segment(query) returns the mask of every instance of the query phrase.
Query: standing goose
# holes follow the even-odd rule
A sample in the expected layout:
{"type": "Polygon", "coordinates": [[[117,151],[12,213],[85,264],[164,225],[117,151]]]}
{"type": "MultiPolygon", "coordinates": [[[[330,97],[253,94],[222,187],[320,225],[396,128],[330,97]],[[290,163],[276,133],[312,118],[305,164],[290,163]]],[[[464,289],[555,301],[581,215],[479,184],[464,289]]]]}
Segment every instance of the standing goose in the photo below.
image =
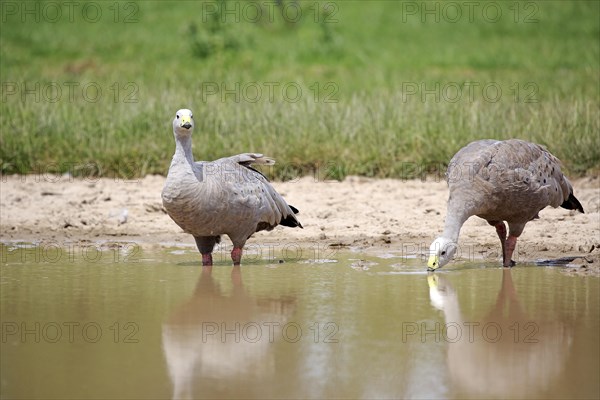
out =
{"type": "Polygon", "coordinates": [[[187,109],[182,109],[177,112],[173,122],[173,131],[176,143],[176,148],[162,193],[163,204],[169,216],[186,232],[194,236],[198,248],[202,256],[202,265],[212,265],[212,252],[215,244],[220,242],[220,235],[227,234],[234,245],[231,255],[234,265],[240,265],[243,245],[251,235],[262,230],[271,230],[279,224],[290,227],[302,227],[295,215],[299,211],[287,204],[280,194],[276,192],[265,176],[250,166],[254,164],[272,165],[275,161],[260,154],[246,153],[211,161],[194,162],[191,139],[194,123],[192,112],[187,109]]]}
{"type": "Polygon", "coordinates": [[[527,222],[538,217],[538,212],[548,206],[575,209],[583,213],[583,207],[573,194],[573,187],[560,170],[560,161],[540,145],[515,139],[505,141],[483,140],[472,142],[457,152],[450,162],[446,174],[449,190],[449,195],[444,232],[431,244],[427,269],[434,270],[443,266],[451,260],[458,247],[457,243],[461,227],[469,217],[475,215],[486,220],[489,224],[495,227],[502,246],[504,268],[513,266],[512,256],[518,238],[521,234],[527,222]],[[504,220],[508,223],[508,238],[504,220]]]}

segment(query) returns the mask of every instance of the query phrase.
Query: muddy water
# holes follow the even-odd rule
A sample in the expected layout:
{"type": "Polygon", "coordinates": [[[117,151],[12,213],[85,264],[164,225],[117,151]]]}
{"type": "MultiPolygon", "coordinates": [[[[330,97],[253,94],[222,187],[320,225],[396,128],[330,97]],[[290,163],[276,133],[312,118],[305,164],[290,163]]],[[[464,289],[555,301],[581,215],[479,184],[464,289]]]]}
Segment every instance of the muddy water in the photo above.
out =
{"type": "Polygon", "coordinates": [[[599,398],[600,279],[594,277],[568,276],[561,268],[523,265],[505,271],[494,263],[450,264],[444,271],[427,275],[423,260],[398,258],[394,253],[337,252],[319,260],[303,259],[270,262],[256,257],[240,268],[233,268],[224,260],[210,269],[200,267],[196,252],[189,248],[144,250],[134,245],[82,249],[2,245],[0,285],[2,329],[1,356],[1,398],[119,399],[166,398],[527,398],[599,398]]]}

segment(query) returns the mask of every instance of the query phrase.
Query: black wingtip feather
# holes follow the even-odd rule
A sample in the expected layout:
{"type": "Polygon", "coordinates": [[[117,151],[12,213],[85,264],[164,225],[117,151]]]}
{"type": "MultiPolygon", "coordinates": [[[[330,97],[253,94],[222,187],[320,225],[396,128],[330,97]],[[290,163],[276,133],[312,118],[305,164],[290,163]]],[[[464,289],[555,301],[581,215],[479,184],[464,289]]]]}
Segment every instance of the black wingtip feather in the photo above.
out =
{"type": "Polygon", "coordinates": [[[563,202],[560,207],[571,210],[577,210],[581,212],[582,213],[584,213],[583,207],[576,197],[571,193],[566,201],[563,202]]]}
{"type": "Polygon", "coordinates": [[[296,218],[292,215],[290,215],[280,221],[280,225],[290,227],[296,227],[303,228],[303,227],[299,221],[295,219],[296,218]]]}
{"type": "MultiPolygon", "coordinates": [[[[296,227],[303,228],[303,227],[299,221],[298,221],[294,215],[288,215],[288,216],[284,218],[280,221],[280,225],[290,227],[296,227]]],[[[294,207],[290,205],[289,206],[291,210],[292,210],[294,214],[298,214],[299,210],[294,207]]]]}

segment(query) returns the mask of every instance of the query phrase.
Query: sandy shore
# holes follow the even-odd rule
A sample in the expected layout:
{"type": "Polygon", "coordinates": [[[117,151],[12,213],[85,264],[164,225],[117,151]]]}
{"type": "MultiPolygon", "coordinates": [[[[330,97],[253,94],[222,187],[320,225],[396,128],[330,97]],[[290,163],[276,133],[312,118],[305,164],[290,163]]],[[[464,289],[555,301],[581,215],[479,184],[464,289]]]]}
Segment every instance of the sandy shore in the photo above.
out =
{"type": "MultiPolygon", "coordinates": [[[[1,177],[0,204],[0,241],[47,242],[135,242],[145,245],[194,245],[193,238],[180,230],[163,210],[160,195],[164,181],[163,176],[150,176],[137,180],[98,178],[78,179],[68,176],[29,175],[1,177]]],[[[305,229],[276,228],[273,232],[259,232],[247,244],[275,243],[316,244],[329,248],[352,247],[363,249],[385,249],[407,255],[421,255],[443,228],[447,195],[447,184],[442,181],[373,179],[350,177],[343,181],[317,181],[309,176],[295,181],[275,182],[274,186],[289,202],[300,210],[299,218],[305,229]]],[[[529,223],[520,239],[515,260],[531,260],[573,256],[585,257],[575,261],[594,270],[600,263],[600,180],[597,176],[575,180],[575,193],[587,213],[582,214],[562,209],[547,208],[540,213],[540,219],[529,223]]],[[[462,258],[499,259],[499,242],[493,228],[477,217],[471,217],[463,227],[460,239],[462,258]]]]}

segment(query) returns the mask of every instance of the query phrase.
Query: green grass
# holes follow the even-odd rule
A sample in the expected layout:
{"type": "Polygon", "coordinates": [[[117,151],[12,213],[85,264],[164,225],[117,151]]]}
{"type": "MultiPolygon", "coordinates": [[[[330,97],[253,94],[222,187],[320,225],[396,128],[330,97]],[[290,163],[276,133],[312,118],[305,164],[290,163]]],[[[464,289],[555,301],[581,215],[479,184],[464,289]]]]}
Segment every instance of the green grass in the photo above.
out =
{"type": "MultiPolygon", "coordinates": [[[[2,173],[70,172],[76,175],[141,176],[150,173],[166,174],[174,146],[170,125],[175,111],[183,106],[193,109],[197,126],[194,139],[195,158],[207,160],[248,151],[261,152],[279,160],[269,174],[283,180],[306,174],[338,179],[350,174],[404,178],[439,172],[458,149],[473,139],[516,137],[541,143],[561,159],[570,175],[596,174],[600,169],[600,3],[584,1],[561,2],[488,2],[501,8],[503,15],[495,24],[482,17],[483,1],[475,10],[473,21],[469,21],[466,7],[458,22],[422,20],[420,15],[407,14],[406,5],[424,3],[383,1],[316,2],[301,2],[303,17],[294,23],[282,17],[281,8],[262,1],[251,3],[263,5],[263,18],[255,22],[242,18],[250,2],[229,0],[225,6],[241,10],[239,23],[231,13],[220,23],[220,15],[203,12],[222,2],[94,2],[103,12],[96,24],[83,19],[81,3],[70,23],[66,8],[57,22],[48,21],[43,12],[50,2],[26,2],[27,7],[40,7],[40,22],[29,15],[3,13],[0,36],[0,72],[3,89],[0,104],[0,164],[2,173]],[[239,101],[233,94],[207,93],[206,88],[234,89],[239,84],[239,101]],[[293,97],[297,86],[303,91],[296,102],[285,98],[282,89],[287,84],[293,97]],[[88,98],[95,96],[94,86],[103,90],[97,101],[85,98],[82,88],[89,86],[88,98]],[[53,85],[62,87],[62,96],[54,96],[53,85]],[[269,99],[268,86],[274,84],[274,98],[269,99]],[[462,97],[454,102],[456,88],[461,88],[462,97]],[[77,85],[70,99],[67,85],[77,85]],[[494,88],[503,92],[493,101],[494,88]],[[257,86],[263,94],[254,102],[257,86]],[[523,23],[530,14],[537,22],[523,23]],[[440,96],[424,93],[422,89],[433,90],[440,96]],[[127,16],[138,22],[122,23],[127,16]],[[515,4],[520,12],[515,23],[515,4]],[[115,7],[120,11],[115,23],[115,7]]],[[[293,0],[282,0],[289,9],[293,0]]]]}

